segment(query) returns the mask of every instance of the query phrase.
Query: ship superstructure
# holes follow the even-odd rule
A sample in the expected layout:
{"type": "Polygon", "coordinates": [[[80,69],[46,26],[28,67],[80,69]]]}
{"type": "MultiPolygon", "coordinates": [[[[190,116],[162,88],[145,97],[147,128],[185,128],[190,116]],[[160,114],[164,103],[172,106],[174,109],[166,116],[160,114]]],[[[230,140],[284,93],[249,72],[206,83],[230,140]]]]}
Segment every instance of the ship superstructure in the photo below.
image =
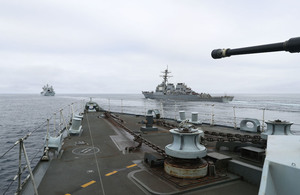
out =
{"type": "Polygon", "coordinates": [[[48,84],[46,85],[42,88],[43,90],[41,93],[42,96],[54,96],[55,94],[55,90],[54,92],[53,86],[49,86],[48,84]]]}
{"type": "Polygon", "coordinates": [[[160,76],[164,79],[163,80],[162,83],[157,86],[155,92],[151,91],[144,91],[142,92],[145,97],[145,98],[154,99],[168,99],[173,100],[194,101],[202,101],[223,102],[227,102],[232,101],[234,97],[232,96],[211,96],[210,94],[206,93],[198,93],[194,91],[184,83],[177,83],[176,86],[172,83],[168,83],[168,77],[173,77],[168,74],[172,72],[169,72],[168,67],[166,70],[162,72],[164,74],[160,76]]]}

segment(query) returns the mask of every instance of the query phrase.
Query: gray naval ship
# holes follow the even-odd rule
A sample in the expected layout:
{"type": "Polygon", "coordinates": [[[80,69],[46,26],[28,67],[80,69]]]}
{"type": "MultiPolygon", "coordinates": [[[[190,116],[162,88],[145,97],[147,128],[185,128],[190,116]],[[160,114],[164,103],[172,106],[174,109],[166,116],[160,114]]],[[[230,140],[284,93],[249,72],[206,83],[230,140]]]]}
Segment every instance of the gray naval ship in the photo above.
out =
{"type": "MultiPolygon", "coordinates": [[[[66,195],[83,194],[97,194],[101,195],[110,194],[185,194],[194,195],[199,194],[214,195],[218,194],[227,195],[241,194],[246,195],[258,194],[262,195],[299,194],[300,190],[299,181],[300,177],[299,136],[290,130],[292,123],[286,121],[276,120],[267,122],[267,128],[256,119],[246,118],[242,120],[239,127],[233,127],[218,125],[212,121],[209,125],[198,120],[197,113],[192,113],[191,120],[186,118],[184,113],[180,111],[180,120],[161,118],[159,112],[150,109],[146,115],[120,113],[104,110],[96,103],[91,100],[86,103],[84,112],[76,114],[72,108],[71,121],[66,122],[67,117],[63,114],[63,109],[59,110],[63,125],[57,135],[53,136],[49,134],[49,119],[47,119],[48,126],[42,159],[32,171],[24,143],[32,132],[17,141],[13,146],[19,146],[19,170],[13,181],[18,181],[17,194],[41,194],[45,195],[62,194],[66,195]],[[20,179],[28,168],[29,173],[24,182],[20,179]],[[20,162],[25,157],[26,166],[20,162]]],[[[300,37],[293,41],[281,43],[281,50],[286,50],[292,52],[300,52],[300,37]]],[[[216,50],[211,55],[215,58],[219,58],[234,55],[233,49],[225,51],[216,50]]],[[[268,46],[267,51],[279,51],[278,49],[272,50],[273,46],[268,46]]]]}
{"type": "Polygon", "coordinates": [[[53,86],[49,86],[48,84],[46,85],[42,88],[43,90],[40,94],[43,96],[54,96],[55,94],[55,90],[54,92],[53,86]]]}
{"type": "Polygon", "coordinates": [[[168,67],[166,70],[162,72],[164,74],[160,76],[164,78],[163,79],[162,83],[157,86],[155,92],[151,91],[144,91],[142,92],[145,97],[145,98],[154,99],[172,100],[187,101],[201,101],[220,102],[228,102],[233,100],[234,96],[211,96],[210,94],[206,93],[200,93],[200,94],[194,91],[184,83],[177,83],[176,88],[173,83],[168,83],[168,78],[172,76],[169,75],[168,67]]]}

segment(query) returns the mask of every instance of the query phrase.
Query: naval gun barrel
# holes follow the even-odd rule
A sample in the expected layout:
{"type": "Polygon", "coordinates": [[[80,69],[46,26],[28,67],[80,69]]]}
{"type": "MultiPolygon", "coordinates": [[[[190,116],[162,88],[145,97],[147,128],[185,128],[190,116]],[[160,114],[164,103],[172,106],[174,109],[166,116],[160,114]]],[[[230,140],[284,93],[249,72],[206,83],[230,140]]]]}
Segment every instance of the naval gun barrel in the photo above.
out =
{"type": "Polygon", "coordinates": [[[300,52],[300,37],[295,37],[297,38],[292,38],[284,42],[270,44],[255,46],[241,48],[233,49],[227,48],[229,49],[216,49],[211,52],[211,56],[215,59],[219,59],[224,57],[228,57],[232,55],[252,54],[255,53],[273,52],[278,51],[287,51],[291,53],[293,53],[300,52]]]}

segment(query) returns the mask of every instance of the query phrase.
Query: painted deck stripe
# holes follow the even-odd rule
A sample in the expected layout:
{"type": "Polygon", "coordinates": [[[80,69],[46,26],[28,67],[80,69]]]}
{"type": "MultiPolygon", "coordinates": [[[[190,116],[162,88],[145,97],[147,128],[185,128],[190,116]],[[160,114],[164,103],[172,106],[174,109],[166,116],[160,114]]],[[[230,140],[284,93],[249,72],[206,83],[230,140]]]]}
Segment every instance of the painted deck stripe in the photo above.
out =
{"type": "Polygon", "coordinates": [[[109,176],[114,174],[118,172],[119,171],[113,171],[111,172],[106,174],[105,176],[109,176]]]}
{"type": "Polygon", "coordinates": [[[138,165],[136,164],[131,164],[133,165],[126,166],[126,168],[130,168],[138,165]]]}
{"type": "Polygon", "coordinates": [[[66,194],[64,195],[72,195],[68,193],[66,194]]]}
{"type": "Polygon", "coordinates": [[[83,188],[88,187],[90,185],[96,182],[96,181],[93,180],[89,182],[80,186],[83,188]]]}

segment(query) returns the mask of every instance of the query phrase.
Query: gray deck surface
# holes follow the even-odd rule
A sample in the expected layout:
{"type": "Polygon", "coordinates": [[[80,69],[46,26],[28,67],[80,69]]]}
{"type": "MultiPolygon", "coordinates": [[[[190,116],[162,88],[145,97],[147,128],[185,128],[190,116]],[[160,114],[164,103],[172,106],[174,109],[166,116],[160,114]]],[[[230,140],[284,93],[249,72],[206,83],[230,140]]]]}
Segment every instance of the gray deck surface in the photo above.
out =
{"type": "MultiPolygon", "coordinates": [[[[124,152],[125,147],[137,145],[129,134],[122,130],[111,125],[106,119],[99,117],[102,113],[89,113],[84,115],[83,125],[83,133],[79,136],[72,136],[68,137],[64,140],[63,153],[61,158],[52,160],[48,169],[38,188],[38,192],[43,195],[64,194],[150,194],[177,193],[182,194],[182,192],[169,182],[163,180],[150,172],[142,162],[145,151],[153,150],[143,145],[140,151],[129,153],[124,152]],[[95,148],[93,149],[93,143],[95,148]]],[[[189,191],[185,194],[246,194],[258,194],[258,187],[239,180],[234,180],[211,187],[194,191],[189,191]]],[[[166,129],[160,129],[159,133],[153,133],[143,134],[143,137],[163,148],[167,144],[172,143],[172,138],[166,129]]],[[[138,131],[141,125],[137,123],[144,119],[133,115],[122,115],[121,117],[125,122],[124,124],[131,129],[138,131]]]]}

